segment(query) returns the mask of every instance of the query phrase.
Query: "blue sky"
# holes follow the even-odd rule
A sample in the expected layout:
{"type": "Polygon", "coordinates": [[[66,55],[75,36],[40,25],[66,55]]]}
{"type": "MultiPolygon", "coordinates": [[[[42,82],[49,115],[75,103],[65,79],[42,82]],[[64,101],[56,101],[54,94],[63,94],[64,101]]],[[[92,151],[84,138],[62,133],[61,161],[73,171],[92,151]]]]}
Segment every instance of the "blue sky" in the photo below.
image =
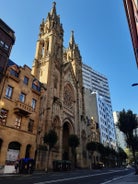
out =
{"type": "MultiPolygon", "coordinates": [[[[116,111],[120,111],[124,108],[126,110],[131,109],[134,113],[138,114],[138,87],[131,87],[132,83],[138,82],[138,71],[132,46],[129,29],[123,4],[123,0],[87,0],[83,1],[77,0],[56,0],[56,6],[57,12],[60,16],[61,23],[63,24],[64,34],[64,46],[67,47],[69,41],[71,30],[74,30],[75,40],[79,47],[83,62],[108,78],[113,110],[116,111]]],[[[38,38],[39,30],[39,26],[43,18],[46,18],[48,13],[52,7],[52,0],[11,0],[13,1],[5,0],[0,0],[0,18],[4,20],[15,32],[16,37],[16,41],[13,47],[10,58],[19,65],[23,66],[25,63],[31,68],[35,54],[36,42],[38,38]]]]}

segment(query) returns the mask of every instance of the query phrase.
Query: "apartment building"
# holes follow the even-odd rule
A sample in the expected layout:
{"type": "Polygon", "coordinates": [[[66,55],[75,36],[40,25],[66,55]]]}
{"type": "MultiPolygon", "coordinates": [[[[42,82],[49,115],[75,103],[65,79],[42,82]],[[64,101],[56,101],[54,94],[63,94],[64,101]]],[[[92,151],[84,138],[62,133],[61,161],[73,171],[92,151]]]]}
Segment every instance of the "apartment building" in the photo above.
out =
{"type": "Polygon", "coordinates": [[[83,85],[85,89],[85,93],[84,98],[86,100],[89,92],[89,101],[91,101],[90,105],[87,99],[86,103],[85,101],[86,107],[85,106],[86,112],[86,116],[88,115],[87,108],[87,106],[90,112],[91,110],[91,117],[92,115],[97,123],[98,123],[100,135],[100,142],[104,144],[105,145],[109,145],[114,147],[115,149],[116,145],[116,135],[114,123],[113,116],[111,101],[109,87],[108,80],[105,76],[94,70],[89,66],[85,64],[84,63],[82,68],[83,76],[83,85]]]}
{"type": "Polygon", "coordinates": [[[4,84],[1,97],[2,105],[0,111],[0,167],[4,166],[4,172],[14,172],[14,164],[17,159],[22,158],[35,158],[37,137],[38,129],[39,115],[40,93],[40,82],[31,74],[31,70],[26,64],[22,67],[13,62],[10,59],[7,66],[7,70],[4,76],[4,84]]]}
{"type": "Polygon", "coordinates": [[[108,80],[105,76],[94,70],[89,66],[85,64],[82,65],[83,79],[83,84],[86,89],[90,89],[92,91],[96,91],[98,92],[100,96],[104,97],[105,100],[107,104],[111,107],[111,103],[110,92],[109,87],[108,80]]]}
{"type": "Polygon", "coordinates": [[[15,37],[14,32],[1,18],[0,20],[0,84],[2,79],[2,78],[5,72],[8,61],[11,51],[12,47],[15,42],[15,37]]]}
{"type": "Polygon", "coordinates": [[[91,108],[91,112],[93,115],[94,120],[98,123],[99,130],[100,134],[100,141],[103,145],[112,147],[112,148],[116,149],[116,134],[115,130],[114,123],[112,116],[112,112],[111,110],[105,101],[104,98],[99,95],[98,92],[91,92],[91,100],[92,102],[90,107],[88,108],[91,108]]]}

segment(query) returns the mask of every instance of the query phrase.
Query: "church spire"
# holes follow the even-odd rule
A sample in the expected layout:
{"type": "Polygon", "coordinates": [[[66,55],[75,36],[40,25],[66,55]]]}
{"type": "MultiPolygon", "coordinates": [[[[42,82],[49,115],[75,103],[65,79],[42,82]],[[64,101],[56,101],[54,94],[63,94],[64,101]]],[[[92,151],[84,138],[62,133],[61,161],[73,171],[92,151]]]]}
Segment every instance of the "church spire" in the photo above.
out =
{"type": "Polygon", "coordinates": [[[74,32],[72,29],[71,34],[71,35],[69,43],[69,48],[71,48],[72,49],[75,45],[74,32]]]}
{"type": "Polygon", "coordinates": [[[74,31],[71,31],[71,34],[69,42],[69,48],[68,52],[69,50],[68,54],[70,57],[68,58],[73,58],[71,59],[78,58],[80,61],[81,55],[80,57],[80,52],[78,46],[75,42],[74,35],[74,31]]]}
{"type": "Polygon", "coordinates": [[[50,13],[52,17],[52,18],[56,18],[57,14],[56,13],[56,2],[53,2],[53,6],[50,13]]]}
{"type": "Polygon", "coordinates": [[[60,22],[60,18],[61,17],[57,16],[56,9],[56,4],[57,3],[53,2],[53,6],[48,14],[48,15],[45,21],[43,19],[40,25],[39,39],[37,41],[36,48],[36,52],[34,61],[32,69],[32,74],[37,78],[41,81],[39,82],[47,83],[49,75],[47,75],[46,76],[45,71],[48,71],[51,66],[53,67],[55,65],[59,70],[60,63],[62,62],[63,36],[64,31],[63,30],[62,25],[60,22]]]}

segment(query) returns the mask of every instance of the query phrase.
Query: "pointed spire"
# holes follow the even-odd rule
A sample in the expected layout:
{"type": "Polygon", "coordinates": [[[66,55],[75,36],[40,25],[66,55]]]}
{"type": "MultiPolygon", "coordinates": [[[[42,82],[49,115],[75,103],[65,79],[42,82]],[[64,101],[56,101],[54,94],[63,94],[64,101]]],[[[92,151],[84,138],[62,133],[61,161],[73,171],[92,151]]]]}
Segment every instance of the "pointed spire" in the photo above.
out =
{"type": "Polygon", "coordinates": [[[52,17],[56,17],[56,2],[53,2],[53,6],[50,13],[52,17]]]}
{"type": "Polygon", "coordinates": [[[75,31],[71,31],[71,35],[69,43],[69,47],[72,49],[73,49],[75,45],[74,32],[75,31]]]}
{"type": "Polygon", "coordinates": [[[44,17],[42,20],[41,26],[44,26],[45,20],[44,22],[44,17]]]}
{"type": "Polygon", "coordinates": [[[72,45],[76,44],[75,43],[74,36],[74,31],[71,31],[71,35],[69,43],[72,45]]]}
{"type": "Polygon", "coordinates": [[[40,35],[42,33],[43,35],[44,29],[44,19],[43,17],[42,22],[40,25],[40,35]]]}

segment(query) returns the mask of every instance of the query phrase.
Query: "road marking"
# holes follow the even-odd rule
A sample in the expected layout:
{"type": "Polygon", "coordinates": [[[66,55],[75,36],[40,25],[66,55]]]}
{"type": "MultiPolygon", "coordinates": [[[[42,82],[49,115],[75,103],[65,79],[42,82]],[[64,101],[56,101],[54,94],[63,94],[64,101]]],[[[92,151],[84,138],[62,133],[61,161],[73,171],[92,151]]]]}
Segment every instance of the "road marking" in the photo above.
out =
{"type": "MultiPolygon", "coordinates": [[[[60,182],[72,180],[81,179],[95,176],[104,175],[111,173],[113,173],[118,172],[123,170],[116,170],[118,171],[110,172],[103,173],[97,174],[92,174],[83,176],[79,176],[67,178],[59,179],[51,180],[42,182],[34,183],[35,184],[46,184],[60,182]]],[[[103,183],[101,184],[105,184],[107,183],[103,183]]]]}
{"type": "Polygon", "coordinates": [[[132,173],[131,173],[127,175],[114,178],[111,180],[109,180],[105,182],[104,182],[100,184],[105,184],[110,183],[117,180],[124,178],[130,175],[132,175],[132,173]]]}
{"type": "Polygon", "coordinates": [[[111,183],[113,181],[120,179],[125,177],[126,176],[122,176],[120,177],[114,178],[111,180],[109,180],[105,182],[104,182],[100,184],[104,184],[111,183]]]}

